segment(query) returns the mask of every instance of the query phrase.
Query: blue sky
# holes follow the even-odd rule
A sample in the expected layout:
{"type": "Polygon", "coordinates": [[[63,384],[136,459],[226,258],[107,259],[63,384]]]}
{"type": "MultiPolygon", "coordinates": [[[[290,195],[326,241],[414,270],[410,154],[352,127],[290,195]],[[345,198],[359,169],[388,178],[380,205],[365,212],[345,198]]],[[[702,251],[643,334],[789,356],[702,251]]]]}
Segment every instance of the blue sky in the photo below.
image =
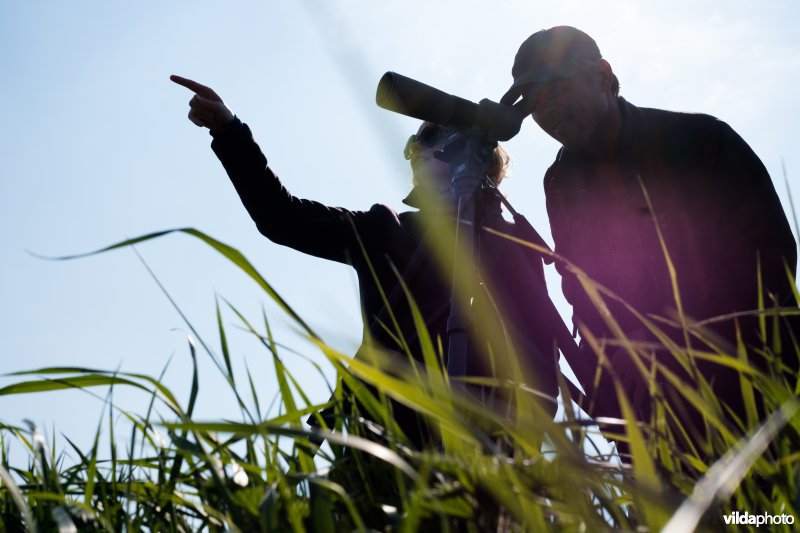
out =
{"type": "MultiPolygon", "coordinates": [[[[4,125],[0,130],[0,277],[4,302],[0,312],[5,352],[3,373],[49,366],[83,366],[158,374],[172,356],[164,382],[184,398],[188,394],[190,362],[184,324],[130,249],[70,262],[43,261],[28,254],[61,255],[83,252],[151,231],[192,226],[240,249],[307,321],[335,346],[351,353],[359,343],[361,330],[355,277],[347,267],[304,256],[266,241],[258,234],[209,146],[210,137],[187,120],[189,93],[168,80],[174,72],[213,87],[252,129],[284,183],[296,195],[359,210],[380,201],[401,210],[411,173],[401,154],[406,137],[418,126],[414,120],[384,111],[373,104],[375,87],[383,72],[392,70],[469,99],[499,98],[511,82],[510,67],[519,44],[533,31],[559,24],[571,24],[591,33],[622,82],[622,95],[637,105],[712,114],[734,126],[768,167],[788,213],[789,203],[781,165],[784,161],[797,204],[800,181],[797,128],[800,119],[800,41],[796,29],[800,7],[793,1],[622,2],[548,2],[406,1],[392,4],[354,0],[324,2],[141,2],[132,4],[80,1],[0,2],[0,88],[4,125]]],[[[263,303],[282,341],[301,347],[294,330],[254,284],[199,241],[174,235],[141,245],[138,250],[199,331],[216,348],[215,293],[225,297],[256,322],[263,303]]],[[[550,240],[540,180],[559,146],[527,120],[520,135],[505,145],[514,160],[511,178],[503,185],[513,204],[550,240]]],[[[17,424],[26,417],[89,445],[102,404],[80,392],[64,393],[0,398],[0,421],[17,424]]],[[[247,361],[267,403],[276,390],[265,352],[237,327],[234,316],[225,314],[237,371],[247,361]]],[[[207,356],[200,355],[200,418],[235,416],[233,405],[207,356]]],[[[307,362],[287,355],[286,362],[317,401],[328,395],[307,362]]],[[[133,411],[144,407],[143,397],[117,390],[114,399],[133,411]]],[[[566,317],[570,314],[551,271],[552,297],[566,317]]]]}

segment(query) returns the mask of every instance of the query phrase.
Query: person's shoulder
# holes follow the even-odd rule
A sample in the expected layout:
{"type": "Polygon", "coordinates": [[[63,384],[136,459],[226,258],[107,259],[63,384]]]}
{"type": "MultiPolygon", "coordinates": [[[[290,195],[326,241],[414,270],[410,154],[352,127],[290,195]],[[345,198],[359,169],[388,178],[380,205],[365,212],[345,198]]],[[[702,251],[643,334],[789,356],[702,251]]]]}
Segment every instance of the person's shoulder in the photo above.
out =
{"type": "Polygon", "coordinates": [[[368,211],[362,212],[361,216],[364,222],[374,226],[373,229],[378,230],[385,230],[390,227],[405,227],[414,219],[417,212],[408,211],[398,212],[388,205],[381,203],[377,203],[372,205],[368,211]]]}
{"type": "Polygon", "coordinates": [[[647,126],[662,130],[675,131],[689,136],[700,135],[705,135],[723,132],[731,129],[728,124],[716,117],[705,113],[680,111],[634,106],[647,126]]]}
{"type": "Polygon", "coordinates": [[[374,203],[368,210],[358,211],[348,211],[349,215],[353,218],[357,225],[370,225],[373,230],[379,231],[391,226],[405,226],[417,218],[419,214],[417,211],[405,211],[399,212],[387,205],[382,203],[374,203]]]}
{"type": "Polygon", "coordinates": [[[662,153],[674,162],[690,161],[698,157],[707,157],[721,149],[727,139],[737,136],[728,124],[714,116],[703,113],[687,112],[645,107],[637,107],[629,104],[628,112],[633,115],[634,135],[639,145],[662,153]]]}
{"type": "Polygon", "coordinates": [[[354,232],[368,249],[382,248],[395,239],[397,235],[404,234],[407,223],[402,221],[406,213],[399,213],[387,205],[380,203],[376,203],[366,210],[357,210],[353,211],[342,209],[340,211],[344,220],[348,220],[354,232]]]}
{"type": "Polygon", "coordinates": [[[371,217],[392,219],[396,219],[400,216],[394,209],[387,205],[382,203],[374,203],[367,212],[371,217]]]}
{"type": "Polygon", "coordinates": [[[362,239],[367,249],[372,251],[383,250],[393,254],[406,248],[410,242],[414,242],[420,226],[419,213],[415,211],[406,211],[398,212],[386,204],[376,203],[367,211],[361,211],[355,222],[355,229],[362,239]]]}

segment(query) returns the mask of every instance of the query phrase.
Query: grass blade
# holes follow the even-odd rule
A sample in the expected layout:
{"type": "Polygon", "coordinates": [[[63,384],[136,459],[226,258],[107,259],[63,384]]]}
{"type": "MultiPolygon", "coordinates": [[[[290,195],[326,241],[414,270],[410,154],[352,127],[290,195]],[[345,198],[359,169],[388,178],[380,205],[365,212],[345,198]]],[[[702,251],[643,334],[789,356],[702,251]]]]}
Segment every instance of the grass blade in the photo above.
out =
{"type": "Polygon", "coordinates": [[[252,279],[292,318],[311,336],[319,338],[314,332],[252,265],[241,252],[234,248],[213,238],[194,228],[177,228],[147,234],[115,243],[97,250],[85,253],[54,257],[47,257],[36,254],[32,254],[43,259],[58,260],[69,260],[91,256],[126,247],[174,233],[183,233],[194,237],[204,242],[217,251],[248,275],[252,279]]]}
{"type": "Polygon", "coordinates": [[[767,419],[755,432],[743,439],[711,467],[695,486],[690,497],[686,499],[663,529],[662,533],[677,533],[694,530],[702,517],[715,500],[723,501],[729,498],[751,467],[786,423],[795,416],[800,408],[800,399],[794,398],[784,404],[767,419]]]}
{"type": "Polygon", "coordinates": [[[37,525],[30,508],[25,501],[19,488],[8,471],[0,464],[0,478],[10,495],[14,503],[19,510],[29,531],[36,532],[37,530],[37,525]]]}

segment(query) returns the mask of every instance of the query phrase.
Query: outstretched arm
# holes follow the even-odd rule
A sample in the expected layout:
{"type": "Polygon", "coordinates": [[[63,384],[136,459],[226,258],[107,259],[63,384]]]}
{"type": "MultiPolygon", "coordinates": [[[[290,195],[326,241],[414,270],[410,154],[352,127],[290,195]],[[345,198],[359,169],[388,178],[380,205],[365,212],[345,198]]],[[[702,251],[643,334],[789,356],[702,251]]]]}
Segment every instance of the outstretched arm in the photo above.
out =
{"type": "Polygon", "coordinates": [[[392,217],[396,223],[396,215],[384,206],[375,206],[368,212],[354,212],[295,197],[285,188],[269,166],[266,158],[253,138],[249,128],[239,120],[212,89],[189,79],[173,75],[169,79],[195,93],[190,102],[189,118],[196,126],[209,128],[213,139],[212,148],[224,167],[243,203],[261,233],[272,241],[312,255],[336,261],[349,263],[363,257],[355,232],[363,239],[370,240],[374,233],[367,230],[376,226],[374,221],[392,217]]]}

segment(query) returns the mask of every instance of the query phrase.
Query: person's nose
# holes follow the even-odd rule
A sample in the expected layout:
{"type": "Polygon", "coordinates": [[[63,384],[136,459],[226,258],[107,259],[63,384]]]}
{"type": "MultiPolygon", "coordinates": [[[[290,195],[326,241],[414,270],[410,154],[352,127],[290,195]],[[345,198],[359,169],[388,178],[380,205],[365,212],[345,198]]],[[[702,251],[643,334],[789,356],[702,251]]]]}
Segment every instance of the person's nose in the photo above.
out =
{"type": "Polygon", "coordinates": [[[553,110],[560,98],[561,92],[558,87],[551,85],[542,89],[537,96],[533,109],[534,113],[543,115],[553,110]]]}

